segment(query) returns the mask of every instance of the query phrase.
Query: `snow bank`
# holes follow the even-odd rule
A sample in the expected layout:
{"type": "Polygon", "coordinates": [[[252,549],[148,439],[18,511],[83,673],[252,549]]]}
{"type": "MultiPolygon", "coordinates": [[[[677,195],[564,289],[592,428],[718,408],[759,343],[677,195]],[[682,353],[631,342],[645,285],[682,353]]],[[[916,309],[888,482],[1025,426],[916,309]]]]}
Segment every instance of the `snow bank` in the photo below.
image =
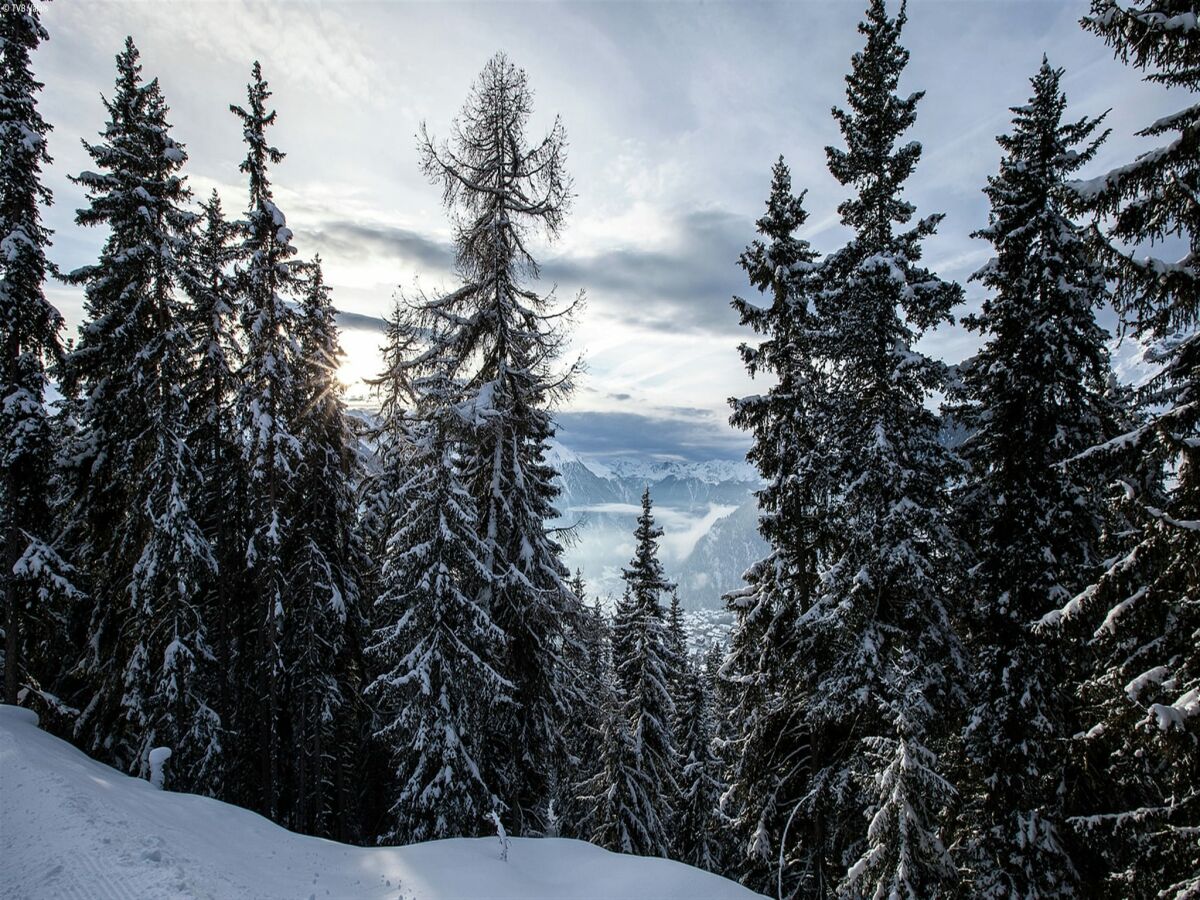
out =
{"type": "Polygon", "coordinates": [[[292,834],[253,813],[206,798],[156,790],[150,783],[122,775],[36,727],[36,718],[25,711],[0,704],[0,897],[30,900],[71,897],[142,898],[244,898],[414,900],[473,898],[528,900],[603,898],[743,900],[757,896],[732,882],[674,862],[612,854],[586,843],[562,839],[511,839],[507,862],[501,860],[497,838],[448,840],[397,848],[359,848],[292,834]]]}

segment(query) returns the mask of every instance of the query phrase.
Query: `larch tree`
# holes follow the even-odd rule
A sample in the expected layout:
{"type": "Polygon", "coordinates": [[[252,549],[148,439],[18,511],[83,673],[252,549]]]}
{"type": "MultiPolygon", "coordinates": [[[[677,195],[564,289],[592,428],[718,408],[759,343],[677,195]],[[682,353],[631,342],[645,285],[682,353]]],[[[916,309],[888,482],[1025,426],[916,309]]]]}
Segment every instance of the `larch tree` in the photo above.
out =
{"type": "Polygon", "coordinates": [[[35,79],[30,58],[47,36],[35,5],[7,11],[0,20],[0,532],[3,536],[4,703],[43,702],[56,710],[61,707],[51,690],[57,688],[59,634],[66,628],[67,611],[61,601],[74,593],[71,569],[56,552],[51,493],[54,442],[46,404],[47,369],[61,361],[62,316],[45,296],[45,278],[51,267],[45,256],[51,233],[41,222],[41,208],[51,202],[51,194],[42,182],[42,167],[50,163],[46,140],[50,129],[37,107],[42,84],[35,79]]]}
{"type": "Polygon", "coordinates": [[[964,323],[984,337],[984,348],[963,366],[953,417],[970,435],[960,449],[970,471],[956,501],[963,531],[976,555],[967,583],[967,637],[974,666],[964,744],[967,766],[963,785],[964,861],[973,893],[982,897],[1046,897],[1074,895],[1077,875],[1064,833],[1068,772],[1067,740],[1075,731],[1067,648],[1057,635],[1033,627],[1047,610],[1062,605],[1082,589],[1100,561],[1098,544],[1103,522],[1103,485],[1064,463],[1111,436],[1121,418],[1109,391],[1108,335],[1096,322],[1096,313],[1108,300],[1104,271],[1083,231],[1066,213],[1066,179],[1092,158],[1106,135],[1095,135],[1100,119],[1063,122],[1066,99],[1060,87],[1062,72],[1043,59],[1028,104],[1013,108],[1013,130],[997,139],[1005,155],[985,190],[992,207],[989,226],[975,234],[993,244],[996,254],[974,277],[992,291],[979,312],[964,323]]]}
{"type": "Polygon", "coordinates": [[[571,392],[575,365],[558,368],[573,305],[558,309],[553,293],[539,295],[532,285],[540,271],[529,244],[539,231],[553,240],[564,222],[571,194],[565,167],[565,133],[558,119],[543,139],[531,144],[525,135],[533,100],[524,74],[502,52],[486,63],[453,127],[450,142],[438,145],[422,129],[420,145],[425,173],[444,188],[444,201],[454,221],[458,289],[423,305],[454,369],[449,374],[463,385],[462,409],[472,427],[462,438],[463,479],[476,505],[485,548],[481,603],[505,636],[506,655],[500,670],[512,687],[512,704],[490,720],[486,761],[497,770],[491,782],[504,803],[513,833],[534,834],[544,831],[553,785],[566,757],[563,722],[574,688],[562,648],[581,609],[567,582],[561,546],[548,522],[556,517],[554,471],[544,457],[554,430],[552,407],[571,392]]]}
{"type": "MultiPolygon", "coordinates": [[[[1090,776],[1078,792],[1082,801],[1073,820],[1088,851],[1103,862],[1086,879],[1087,888],[1105,896],[1190,897],[1200,892],[1200,791],[1195,774],[1200,766],[1200,586],[1195,561],[1200,553],[1200,412],[1195,401],[1200,390],[1200,265],[1200,211],[1195,200],[1200,182],[1200,103],[1192,102],[1138,133],[1167,143],[1098,178],[1073,184],[1079,206],[1101,216],[1095,234],[1115,283],[1115,304],[1127,329],[1146,346],[1157,371],[1139,393],[1148,420],[1096,449],[1097,454],[1133,452],[1144,469],[1158,469],[1166,478],[1123,478],[1116,501],[1129,530],[1096,582],[1046,618],[1046,624],[1080,624],[1090,636],[1090,656],[1096,661],[1081,685],[1083,770],[1090,776]]],[[[1200,87],[1200,41],[1195,4],[1181,0],[1094,1],[1082,26],[1106,41],[1118,59],[1146,73],[1147,80],[1170,87],[1192,101],[1200,87]]]]}

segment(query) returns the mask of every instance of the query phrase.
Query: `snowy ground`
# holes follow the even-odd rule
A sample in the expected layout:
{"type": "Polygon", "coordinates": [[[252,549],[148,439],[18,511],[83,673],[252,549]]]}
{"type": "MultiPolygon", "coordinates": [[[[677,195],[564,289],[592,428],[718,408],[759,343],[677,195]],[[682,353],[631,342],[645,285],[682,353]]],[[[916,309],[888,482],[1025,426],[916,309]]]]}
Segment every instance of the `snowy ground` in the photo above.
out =
{"type": "Polygon", "coordinates": [[[33,713],[0,704],[0,897],[10,900],[101,898],[105,900],[187,898],[319,900],[323,898],[370,898],[376,900],[434,900],[439,897],[529,900],[603,898],[743,900],[757,896],[730,881],[672,861],[614,855],[584,842],[559,839],[513,839],[505,863],[497,839],[461,839],[394,848],[359,848],[293,834],[252,813],[206,798],[160,791],[92,760],[68,744],[38,729],[33,713]]]}

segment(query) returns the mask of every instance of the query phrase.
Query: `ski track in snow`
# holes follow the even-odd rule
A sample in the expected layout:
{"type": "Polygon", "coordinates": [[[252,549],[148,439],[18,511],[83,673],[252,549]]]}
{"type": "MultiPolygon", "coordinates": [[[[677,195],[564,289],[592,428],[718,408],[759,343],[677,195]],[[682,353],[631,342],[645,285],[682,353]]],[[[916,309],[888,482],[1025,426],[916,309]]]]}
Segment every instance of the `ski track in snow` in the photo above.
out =
{"type": "Polygon", "coordinates": [[[585,842],[562,839],[511,839],[508,862],[501,861],[496,838],[457,839],[393,848],[360,848],[291,833],[253,813],[208,798],[161,791],[148,782],[122,775],[36,727],[36,717],[26,710],[0,705],[0,896],[6,900],[250,900],[342,900],[446,900],[459,897],[498,900],[599,900],[604,897],[650,900],[742,900],[758,896],[732,882],[676,862],[612,854],[585,842]]]}

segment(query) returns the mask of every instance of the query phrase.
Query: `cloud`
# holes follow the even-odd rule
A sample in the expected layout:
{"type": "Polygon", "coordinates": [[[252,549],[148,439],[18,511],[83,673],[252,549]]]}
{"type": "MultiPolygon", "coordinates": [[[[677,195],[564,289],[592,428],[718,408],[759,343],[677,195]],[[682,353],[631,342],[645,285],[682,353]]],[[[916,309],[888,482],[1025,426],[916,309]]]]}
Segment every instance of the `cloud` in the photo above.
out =
{"type": "Polygon", "coordinates": [[[589,255],[564,255],[548,259],[542,269],[543,277],[571,288],[587,290],[590,308],[628,323],[659,331],[731,334],[738,330],[737,317],[729,305],[733,295],[749,287],[735,261],[753,235],[753,225],[748,219],[720,209],[688,210],[675,217],[675,233],[670,246],[663,249],[616,248],[589,255]]]}
{"type": "Polygon", "coordinates": [[[388,323],[380,317],[342,310],[336,310],[336,323],[343,329],[384,333],[388,323]]]}
{"type": "Polygon", "coordinates": [[[446,272],[453,267],[454,247],[449,243],[404,227],[333,220],[322,223],[314,227],[298,229],[297,236],[307,244],[311,243],[319,252],[357,261],[378,258],[414,263],[423,268],[446,272]]]}
{"type": "MultiPolygon", "coordinates": [[[[611,248],[588,254],[564,254],[548,257],[541,267],[542,283],[555,284],[571,292],[586,290],[590,310],[602,316],[655,331],[730,334],[738,332],[737,317],[728,304],[732,296],[749,288],[735,260],[753,234],[753,224],[744,218],[722,210],[693,210],[677,215],[671,245],[661,249],[611,248]]],[[[298,230],[298,237],[324,255],[359,261],[391,261],[442,274],[452,271],[454,247],[444,240],[403,226],[332,220],[298,230]]]]}
{"type": "MultiPolygon", "coordinates": [[[[182,4],[97,2],[47,4],[43,15],[52,39],[36,52],[42,112],[55,127],[45,181],[56,197],[44,220],[55,231],[53,260],[66,270],[94,261],[106,234],[74,225],[74,210],[86,204],[85,192],[66,176],[94,167],[78,138],[94,139],[105,118],[97,93],[113,89],[113,55],[130,33],[143,52],[147,76],[161,76],[177,137],[189,147],[188,174],[199,197],[218,185],[232,216],[244,209],[245,187],[237,168],[246,150],[228,103],[243,102],[250,60],[261,59],[281,117],[270,137],[288,156],[272,173],[276,196],[306,257],[320,251],[339,308],[354,372],[378,371],[379,316],[391,307],[395,290],[418,275],[429,289],[452,284],[453,252],[439,188],[420,174],[414,133],[423,120],[442,137],[484,60],[501,47],[526,69],[536,94],[532,136],[560,113],[570,138],[569,163],[577,196],[562,242],[540,251],[546,290],[556,282],[563,298],[585,289],[589,302],[575,335],[590,372],[575,401],[607,412],[563,414],[563,422],[596,446],[666,454],[740,452],[719,408],[725,397],[753,390],[734,349],[746,335],[729,306],[731,296],[757,297],[736,262],[768,197],[771,164],[784,153],[811,217],[803,233],[822,253],[836,249],[846,237],[835,209],[850,192],[827,172],[823,147],[843,144],[829,107],[845,103],[844,75],[863,38],[855,29],[865,3],[757,4],[751,16],[738,4],[364,3],[320,6],[256,0],[182,4]],[[707,405],[714,412],[692,415],[668,407],[707,405]]],[[[1000,160],[993,136],[1008,129],[1012,104],[1024,102],[1043,51],[1065,68],[1070,118],[1111,108],[1112,136],[1083,177],[1120,165],[1154,145],[1134,132],[1177,107],[1180,100],[1113,58],[1100,41],[1078,28],[1075,6],[1031,0],[911,4],[903,41],[913,53],[900,90],[927,90],[910,138],[927,149],[905,192],[920,214],[947,213],[924,256],[942,277],[966,279],[991,250],[968,235],[987,223],[988,201],[980,190],[1000,160]]],[[[979,337],[959,327],[942,327],[922,340],[922,350],[953,362],[976,352],[979,337]]],[[[79,289],[54,287],[52,295],[74,327],[83,316],[79,289]]],[[[975,284],[965,311],[977,307],[983,291],[975,284]]]]}
{"type": "Polygon", "coordinates": [[[749,444],[746,436],[731,429],[709,411],[697,411],[696,415],[687,417],[619,412],[587,412],[565,411],[557,414],[558,438],[575,452],[583,456],[630,456],[699,461],[714,459],[742,459],[749,444]]]}

